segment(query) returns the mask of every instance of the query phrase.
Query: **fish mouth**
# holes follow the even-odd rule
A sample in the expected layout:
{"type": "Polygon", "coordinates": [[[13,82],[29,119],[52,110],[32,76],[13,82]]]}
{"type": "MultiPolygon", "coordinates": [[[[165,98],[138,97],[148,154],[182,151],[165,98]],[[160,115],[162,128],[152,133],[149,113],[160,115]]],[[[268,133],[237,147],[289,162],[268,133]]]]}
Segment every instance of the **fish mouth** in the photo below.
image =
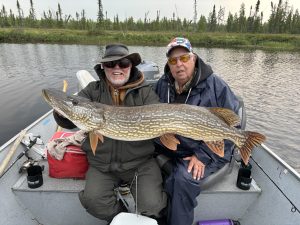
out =
{"type": "Polygon", "coordinates": [[[65,100],[67,99],[66,95],[67,94],[63,92],[55,89],[49,88],[51,89],[42,89],[42,95],[44,98],[49,104],[50,101],[50,103],[54,101],[65,100]]]}
{"type": "Polygon", "coordinates": [[[42,95],[44,99],[48,104],[54,108],[58,107],[60,102],[61,105],[64,105],[64,100],[66,100],[66,94],[64,92],[53,89],[43,89],[42,91],[42,95]]]}
{"type": "Polygon", "coordinates": [[[47,90],[43,89],[42,91],[42,95],[44,99],[48,102],[51,102],[48,94],[47,90]]]}
{"type": "Polygon", "coordinates": [[[51,89],[43,89],[42,91],[42,95],[45,101],[57,112],[58,112],[65,117],[67,117],[67,113],[65,113],[69,111],[68,103],[66,100],[67,98],[65,93],[61,91],[55,89],[51,89]]]}

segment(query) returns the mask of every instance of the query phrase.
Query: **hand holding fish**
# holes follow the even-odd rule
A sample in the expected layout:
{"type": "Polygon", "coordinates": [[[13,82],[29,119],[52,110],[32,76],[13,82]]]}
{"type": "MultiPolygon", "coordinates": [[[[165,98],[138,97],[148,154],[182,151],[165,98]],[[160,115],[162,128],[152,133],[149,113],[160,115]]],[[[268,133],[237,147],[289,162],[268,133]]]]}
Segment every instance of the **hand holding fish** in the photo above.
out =
{"type": "Polygon", "coordinates": [[[188,171],[189,173],[193,171],[193,178],[199,180],[204,177],[205,168],[205,164],[204,164],[198,159],[196,155],[192,155],[194,156],[185,157],[184,160],[189,160],[188,171]]]}

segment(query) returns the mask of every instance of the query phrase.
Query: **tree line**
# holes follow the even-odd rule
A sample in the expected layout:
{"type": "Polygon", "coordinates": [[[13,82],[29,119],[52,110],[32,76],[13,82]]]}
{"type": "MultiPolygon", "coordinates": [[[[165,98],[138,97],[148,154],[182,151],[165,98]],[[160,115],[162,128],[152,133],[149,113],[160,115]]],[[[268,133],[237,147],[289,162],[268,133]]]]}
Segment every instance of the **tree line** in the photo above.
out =
{"type": "Polygon", "coordinates": [[[98,13],[96,21],[87,18],[84,8],[81,12],[76,12],[74,17],[68,14],[64,14],[59,2],[56,10],[52,10],[44,11],[40,19],[37,18],[33,0],[29,0],[30,6],[29,11],[26,16],[18,0],[16,1],[17,11],[16,15],[11,9],[7,10],[3,4],[0,10],[0,27],[25,28],[58,28],[84,30],[88,30],[94,32],[101,32],[105,30],[138,31],[167,31],[190,32],[224,32],[247,33],[281,33],[300,34],[300,19],[299,10],[290,6],[288,0],[284,2],[279,0],[277,4],[271,1],[271,13],[268,19],[263,23],[264,15],[260,8],[260,0],[257,0],[256,5],[252,7],[247,11],[244,3],[241,4],[239,12],[233,13],[229,12],[227,18],[225,18],[225,8],[220,6],[218,10],[215,5],[207,18],[201,14],[199,20],[197,14],[197,0],[194,0],[194,13],[193,20],[183,19],[178,17],[174,11],[172,18],[160,17],[160,10],[157,10],[155,19],[148,18],[149,11],[145,13],[144,19],[135,20],[132,16],[121,21],[118,15],[115,15],[112,20],[107,17],[107,11],[103,12],[102,0],[97,0],[98,13]]]}

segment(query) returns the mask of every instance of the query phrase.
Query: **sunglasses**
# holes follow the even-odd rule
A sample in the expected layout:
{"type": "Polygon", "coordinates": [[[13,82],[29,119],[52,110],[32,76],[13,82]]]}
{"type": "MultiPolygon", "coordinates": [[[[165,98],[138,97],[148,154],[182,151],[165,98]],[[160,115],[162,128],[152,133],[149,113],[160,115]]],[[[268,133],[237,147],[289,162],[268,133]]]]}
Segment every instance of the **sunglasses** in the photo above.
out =
{"type": "Polygon", "coordinates": [[[127,68],[132,64],[130,60],[126,58],[125,58],[115,61],[104,62],[103,65],[104,67],[109,68],[113,68],[117,65],[121,68],[123,68],[121,69],[127,68]]]}
{"type": "Polygon", "coordinates": [[[180,61],[185,63],[185,62],[189,61],[190,57],[191,59],[191,55],[189,52],[188,54],[180,55],[182,56],[168,58],[168,63],[172,65],[176,65],[177,63],[178,58],[180,61]]]}

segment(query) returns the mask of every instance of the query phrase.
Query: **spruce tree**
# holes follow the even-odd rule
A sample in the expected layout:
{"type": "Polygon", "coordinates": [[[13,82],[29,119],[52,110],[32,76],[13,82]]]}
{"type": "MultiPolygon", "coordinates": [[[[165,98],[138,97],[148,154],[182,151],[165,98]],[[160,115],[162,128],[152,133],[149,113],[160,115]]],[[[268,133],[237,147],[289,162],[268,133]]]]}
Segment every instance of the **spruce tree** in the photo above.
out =
{"type": "Polygon", "coordinates": [[[102,27],[104,18],[103,9],[102,1],[100,0],[98,0],[98,12],[97,21],[97,25],[98,27],[102,27]]]}

